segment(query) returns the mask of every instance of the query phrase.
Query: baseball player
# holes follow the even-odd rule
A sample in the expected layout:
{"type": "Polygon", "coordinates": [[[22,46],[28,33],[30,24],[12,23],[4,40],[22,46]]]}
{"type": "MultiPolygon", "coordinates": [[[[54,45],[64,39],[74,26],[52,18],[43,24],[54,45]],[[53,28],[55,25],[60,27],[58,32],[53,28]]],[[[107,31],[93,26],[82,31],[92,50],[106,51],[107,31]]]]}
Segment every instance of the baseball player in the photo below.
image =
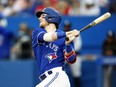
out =
{"type": "Polygon", "coordinates": [[[64,70],[65,60],[69,63],[73,64],[76,60],[76,58],[73,44],[72,42],[75,38],[77,36],[81,33],[78,32],[80,31],[74,30],[68,32],[64,32],[58,29],[59,25],[61,21],[61,15],[58,11],[53,8],[48,7],[42,10],[43,11],[38,11],[36,14],[36,15],[40,22],[40,27],[34,30],[32,34],[32,43],[35,56],[39,70],[40,77],[39,75],[39,77],[41,81],[36,87],[70,87],[70,85],[68,77],[64,70]],[[66,36],[70,38],[69,39],[68,41],[65,41],[65,38],[66,36]]]}

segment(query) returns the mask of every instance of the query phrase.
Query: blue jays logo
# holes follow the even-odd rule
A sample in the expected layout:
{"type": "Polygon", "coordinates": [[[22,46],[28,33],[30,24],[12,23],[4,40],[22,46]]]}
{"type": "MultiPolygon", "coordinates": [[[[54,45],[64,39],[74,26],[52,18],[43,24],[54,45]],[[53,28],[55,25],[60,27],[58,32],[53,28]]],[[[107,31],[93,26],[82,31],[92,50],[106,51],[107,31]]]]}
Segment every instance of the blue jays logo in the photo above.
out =
{"type": "Polygon", "coordinates": [[[46,55],[46,58],[48,58],[50,64],[54,59],[57,59],[57,57],[56,53],[50,53],[46,55]]]}

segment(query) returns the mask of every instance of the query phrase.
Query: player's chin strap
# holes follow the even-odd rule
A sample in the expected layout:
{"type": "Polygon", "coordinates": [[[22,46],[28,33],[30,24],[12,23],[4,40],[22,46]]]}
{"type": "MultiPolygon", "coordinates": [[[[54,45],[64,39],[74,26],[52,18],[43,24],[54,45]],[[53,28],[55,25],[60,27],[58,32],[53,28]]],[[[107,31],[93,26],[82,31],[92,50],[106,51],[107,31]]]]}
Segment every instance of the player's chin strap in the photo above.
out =
{"type": "Polygon", "coordinates": [[[64,56],[65,56],[65,60],[69,63],[73,64],[76,60],[76,55],[71,45],[66,45],[64,56]]]}

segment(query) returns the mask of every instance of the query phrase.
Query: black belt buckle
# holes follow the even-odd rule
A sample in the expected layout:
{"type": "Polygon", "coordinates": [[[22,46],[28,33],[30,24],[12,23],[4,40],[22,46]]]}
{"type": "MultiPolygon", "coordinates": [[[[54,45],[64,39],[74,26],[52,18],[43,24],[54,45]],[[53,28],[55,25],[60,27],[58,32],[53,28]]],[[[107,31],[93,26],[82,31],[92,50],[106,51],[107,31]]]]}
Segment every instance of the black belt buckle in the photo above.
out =
{"type": "Polygon", "coordinates": [[[51,70],[49,71],[48,72],[49,75],[53,73],[52,72],[51,70]]]}
{"type": "MultiPolygon", "coordinates": [[[[42,74],[41,76],[40,74],[40,80],[42,81],[47,77],[46,74],[42,74]]],[[[50,69],[49,71],[46,72],[49,74],[49,75],[53,73],[50,69]]]]}
{"type": "Polygon", "coordinates": [[[44,74],[40,76],[40,80],[43,81],[47,76],[44,74]]]}

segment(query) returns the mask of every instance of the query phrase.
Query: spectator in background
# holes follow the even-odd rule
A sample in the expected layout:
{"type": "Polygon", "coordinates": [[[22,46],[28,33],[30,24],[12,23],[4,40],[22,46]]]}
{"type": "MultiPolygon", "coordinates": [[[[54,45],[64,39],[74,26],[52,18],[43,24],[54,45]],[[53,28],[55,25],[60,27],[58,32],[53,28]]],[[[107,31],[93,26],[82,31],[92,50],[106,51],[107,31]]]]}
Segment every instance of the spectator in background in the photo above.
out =
{"type": "Polygon", "coordinates": [[[116,13],[116,0],[115,2],[111,4],[109,8],[109,12],[116,13]]]}
{"type": "Polygon", "coordinates": [[[73,16],[79,16],[81,13],[80,8],[81,6],[79,5],[81,5],[79,0],[74,0],[70,2],[70,7],[68,13],[68,15],[73,16]]]}
{"type": "Polygon", "coordinates": [[[47,7],[51,7],[56,8],[57,4],[56,6],[57,2],[57,0],[40,0],[40,3],[42,3],[37,5],[39,6],[36,6],[35,12],[40,11],[47,7]]]}
{"type": "Polygon", "coordinates": [[[112,56],[116,55],[116,42],[115,35],[113,31],[109,30],[107,36],[106,40],[103,42],[103,55],[106,56],[112,56]]]}
{"type": "Polygon", "coordinates": [[[25,23],[21,23],[19,26],[19,30],[17,40],[16,38],[16,43],[14,45],[12,49],[12,59],[29,59],[33,57],[33,52],[32,54],[33,50],[32,52],[31,40],[30,31],[28,25],[25,23]]]}
{"type": "Polygon", "coordinates": [[[13,11],[17,12],[16,13],[16,15],[27,16],[34,15],[35,8],[33,8],[35,1],[33,0],[16,0],[13,6],[13,11]]]}
{"type": "MultiPolygon", "coordinates": [[[[77,55],[77,61],[73,64],[69,64],[69,66],[71,70],[74,82],[75,86],[76,87],[81,87],[80,84],[81,86],[80,82],[81,72],[81,61],[82,61],[80,56],[78,55],[80,55],[80,51],[82,46],[82,42],[80,34],[78,37],[74,39],[74,45],[75,51],[77,55]]],[[[70,21],[69,20],[65,20],[64,23],[64,31],[67,31],[65,32],[72,30],[72,25],[70,21]]]]}
{"type": "MultiPolygon", "coordinates": [[[[108,56],[109,57],[116,56],[116,42],[115,35],[113,31],[109,30],[107,34],[107,38],[106,39],[103,43],[103,55],[107,57],[108,56]]],[[[112,81],[111,77],[112,79],[112,73],[115,69],[116,71],[116,65],[106,65],[108,64],[104,65],[104,87],[111,87],[111,79],[112,81]]]]}
{"type": "Polygon", "coordinates": [[[111,2],[111,0],[96,0],[98,5],[99,4],[100,5],[100,7],[104,7],[107,8],[109,6],[109,3],[111,2]],[[98,3],[99,2],[99,3],[98,3]]]}
{"type": "Polygon", "coordinates": [[[7,29],[6,28],[7,24],[7,20],[1,15],[0,16],[0,60],[3,59],[10,59],[10,52],[12,45],[14,37],[14,34],[7,29]]]}
{"type": "Polygon", "coordinates": [[[84,16],[96,16],[100,15],[100,5],[97,3],[100,3],[96,1],[98,0],[82,0],[80,1],[81,5],[80,9],[81,11],[81,15],[84,16]]]}
{"type": "Polygon", "coordinates": [[[36,5],[35,0],[7,0],[5,5],[4,6],[4,7],[1,12],[3,16],[4,15],[6,17],[11,16],[15,16],[19,15],[24,16],[30,16],[35,14],[35,9],[36,5]]]}
{"type": "Polygon", "coordinates": [[[69,7],[69,5],[67,1],[65,0],[59,0],[57,4],[56,9],[63,15],[68,15],[69,7]]]}
{"type": "Polygon", "coordinates": [[[4,4],[4,8],[2,10],[2,15],[6,17],[9,16],[14,15],[16,13],[13,9],[13,6],[15,2],[15,0],[9,0],[5,2],[7,4],[4,4]]]}
{"type": "Polygon", "coordinates": [[[40,11],[44,9],[46,7],[52,6],[51,1],[49,0],[45,0],[40,2],[42,3],[40,4],[36,7],[35,12],[40,11]]]}
{"type": "Polygon", "coordinates": [[[35,0],[16,0],[16,2],[15,2],[13,7],[14,9],[17,13],[16,15],[23,16],[31,16],[35,15],[35,11],[37,4],[35,0]]]}

